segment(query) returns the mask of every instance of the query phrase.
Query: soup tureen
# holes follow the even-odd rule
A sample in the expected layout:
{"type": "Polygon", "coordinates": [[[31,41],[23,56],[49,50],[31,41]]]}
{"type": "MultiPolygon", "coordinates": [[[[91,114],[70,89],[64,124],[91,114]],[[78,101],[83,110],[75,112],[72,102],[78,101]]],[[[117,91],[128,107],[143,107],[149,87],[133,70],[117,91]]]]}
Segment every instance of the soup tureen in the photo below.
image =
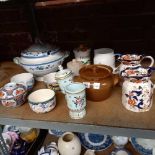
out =
{"type": "Polygon", "coordinates": [[[61,49],[54,47],[49,46],[51,45],[38,44],[34,44],[27,49],[22,52],[21,53],[21,57],[16,57],[13,59],[15,63],[20,65],[27,71],[33,74],[36,78],[36,80],[41,81],[42,81],[43,78],[42,77],[47,74],[53,72],[57,71],[59,65],[61,65],[66,57],[68,56],[68,52],[63,52],[59,50],[61,49]]]}

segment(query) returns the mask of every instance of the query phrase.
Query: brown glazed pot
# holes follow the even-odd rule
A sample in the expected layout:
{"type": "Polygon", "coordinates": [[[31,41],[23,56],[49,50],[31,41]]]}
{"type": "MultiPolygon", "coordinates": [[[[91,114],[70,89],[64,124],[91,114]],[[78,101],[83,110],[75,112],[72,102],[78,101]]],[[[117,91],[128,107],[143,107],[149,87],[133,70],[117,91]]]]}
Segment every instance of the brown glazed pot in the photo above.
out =
{"type": "Polygon", "coordinates": [[[109,66],[105,65],[100,65],[96,64],[98,65],[87,65],[81,68],[79,72],[80,75],[74,78],[74,81],[79,82],[81,82],[85,84],[86,86],[86,91],[87,99],[93,101],[102,101],[108,98],[111,94],[113,87],[117,84],[119,80],[119,76],[112,73],[113,69],[109,66]]]}

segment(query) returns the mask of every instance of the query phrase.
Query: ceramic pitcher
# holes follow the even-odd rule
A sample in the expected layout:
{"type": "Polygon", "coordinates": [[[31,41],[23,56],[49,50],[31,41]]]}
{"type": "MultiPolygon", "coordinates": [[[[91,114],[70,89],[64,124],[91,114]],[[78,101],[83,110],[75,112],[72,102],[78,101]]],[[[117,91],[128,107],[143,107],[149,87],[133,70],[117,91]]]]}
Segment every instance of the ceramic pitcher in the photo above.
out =
{"type": "Polygon", "coordinates": [[[143,60],[146,59],[150,59],[150,63],[148,67],[152,67],[154,64],[154,58],[151,56],[146,56],[134,54],[127,54],[123,55],[120,55],[117,60],[120,61],[120,65],[115,69],[115,72],[119,73],[127,68],[131,67],[130,68],[141,66],[143,66],[142,63],[143,60]]]}
{"type": "Polygon", "coordinates": [[[122,103],[126,109],[127,109],[134,112],[142,112],[149,111],[152,105],[153,97],[153,93],[154,85],[150,79],[151,75],[151,68],[136,67],[134,68],[128,68],[121,72],[121,76],[125,79],[124,80],[122,88],[122,103]]]}

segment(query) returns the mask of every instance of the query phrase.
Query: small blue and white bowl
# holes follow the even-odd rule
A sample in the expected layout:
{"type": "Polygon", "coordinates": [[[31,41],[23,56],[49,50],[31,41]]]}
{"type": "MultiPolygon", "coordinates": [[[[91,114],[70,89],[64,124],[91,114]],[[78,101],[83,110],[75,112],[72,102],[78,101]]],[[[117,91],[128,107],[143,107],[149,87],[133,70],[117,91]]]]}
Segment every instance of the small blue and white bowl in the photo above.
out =
{"type": "Polygon", "coordinates": [[[58,129],[50,129],[48,130],[49,134],[56,136],[57,137],[63,136],[62,135],[67,131],[63,131],[58,129]]]}
{"type": "Polygon", "coordinates": [[[153,155],[153,149],[155,149],[155,139],[148,139],[138,138],[132,137],[131,136],[130,141],[132,145],[135,149],[136,150],[142,155],[153,155]]]}
{"type": "Polygon", "coordinates": [[[82,145],[87,149],[98,151],[101,151],[106,149],[112,145],[112,140],[110,136],[108,135],[104,135],[89,133],[77,133],[78,136],[80,140],[82,145]]]}
{"type": "Polygon", "coordinates": [[[127,150],[123,148],[115,148],[111,153],[110,155],[131,155],[131,153],[127,150]]]}
{"type": "Polygon", "coordinates": [[[55,93],[53,90],[49,89],[40,89],[38,90],[37,90],[31,93],[28,97],[28,102],[30,107],[34,112],[39,113],[45,113],[50,111],[56,106],[56,102],[55,93]]]}

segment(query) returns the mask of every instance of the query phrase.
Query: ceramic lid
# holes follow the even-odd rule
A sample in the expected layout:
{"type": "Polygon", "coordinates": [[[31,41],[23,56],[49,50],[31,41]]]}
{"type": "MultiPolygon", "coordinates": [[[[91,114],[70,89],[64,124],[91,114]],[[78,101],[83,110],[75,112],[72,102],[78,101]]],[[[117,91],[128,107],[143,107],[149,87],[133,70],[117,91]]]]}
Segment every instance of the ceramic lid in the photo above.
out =
{"type": "Polygon", "coordinates": [[[35,44],[31,46],[27,49],[22,52],[21,51],[21,56],[27,58],[35,58],[48,57],[46,56],[51,55],[59,51],[59,48],[55,47],[56,46],[51,46],[47,44],[35,44]]]}
{"type": "Polygon", "coordinates": [[[62,69],[64,68],[60,65],[61,66],[58,66],[59,71],[56,73],[55,78],[58,79],[62,79],[66,77],[67,77],[72,74],[72,71],[68,69],[62,69]]]}
{"type": "Polygon", "coordinates": [[[112,68],[110,66],[104,65],[87,65],[83,67],[82,67],[79,72],[81,77],[88,80],[93,81],[99,80],[103,80],[103,79],[108,77],[111,76],[112,72],[112,68]]]}
{"type": "Polygon", "coordinates": [[[8,83],[1,88],[0,91],[0,99],[5,99],[3,100],[7,99],[11,99],[20,95],[21,95],[26,92],[26,86],[25,86],[22,84],[17,84],[13,82],[9,82],[11,83],[8,83]]]}

